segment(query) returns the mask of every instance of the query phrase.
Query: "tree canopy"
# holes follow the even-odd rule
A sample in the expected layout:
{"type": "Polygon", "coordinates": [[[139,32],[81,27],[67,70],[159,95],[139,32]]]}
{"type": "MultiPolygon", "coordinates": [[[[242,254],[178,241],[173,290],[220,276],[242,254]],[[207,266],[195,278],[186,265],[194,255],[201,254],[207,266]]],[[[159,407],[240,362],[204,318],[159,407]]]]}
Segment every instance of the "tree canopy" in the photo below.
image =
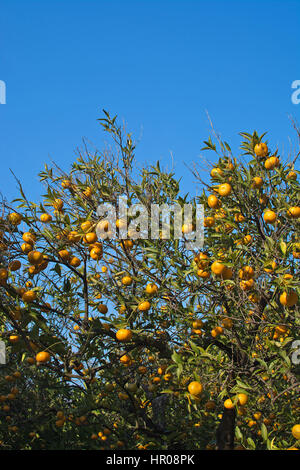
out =
{"type": "Polygon", "coordinates": [[[20,196],[11,203],[3,200],[0,226],[1,340],[5,342],[9,360],[0,369],[0,440],[2,449],[276,449],[300,448],[299,358],[299,270],[300,248],[299,227],[300,213],[297,153],[285,161],[264,135],[241,132],[241,156],[234,156],[229,145],[213,133],[201,150],[216,153],[217,162],[210,165],[210,179],[204,178],[196,165],[192,174],[202,191],[197,196],[183,195],[174,172],[163,169],[161,162],[138,169],[133,138],[108,112],[99,122],[112,139],[112,145],[99,152],[84,146],[69,172],[47,164],[39,176],[45,191],[38,203],[30,201],[19,183],[20,196]],[[157,238],[139,238],[138,212],[131,212],[125,239],[119,235],[126,225],[122,217],[118,217],[113,228],[105,215],[99,216],[98,206],[105,204],[117,207],[119,198],[126,196],[128,208],[141,204],[151,220],[151,205],[190,205],[194,217],[199,204],[204,206],[204,243],[198,251],[187,245],[188,237],[199,228],[195,222],[182,224],[180,240],[174,236],[174,217],[170,216],[170,235],[161,229],[157,238]]]}

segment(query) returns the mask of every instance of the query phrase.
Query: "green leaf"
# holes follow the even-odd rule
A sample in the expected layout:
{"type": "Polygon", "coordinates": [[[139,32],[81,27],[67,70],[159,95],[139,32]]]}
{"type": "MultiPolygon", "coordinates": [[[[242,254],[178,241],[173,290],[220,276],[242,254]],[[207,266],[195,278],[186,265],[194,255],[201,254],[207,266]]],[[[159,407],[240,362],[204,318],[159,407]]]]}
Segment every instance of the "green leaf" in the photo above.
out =
{"type": "Polygon", "coordinates": [[[255,443],[252,438],[249,437],[247,440],[247,442],[250,448],[254,450],[255,450],[256,446],[255,443]]]}
{"type": "Polygon", "coordinates": [[[266,441],[268,437],[268,432],[266,427],[264,423],[261,426],[261,434],[264,441],[266,441]]]}
{"type": "Polygon", "coordinates": [[[235,431],[235,436],[237,440],[242,441],[243,437],[243,436],[238,426],[236,426],[235,431]]]}
{"type": "Polygon", "coordinates": [[[284,256],[285,254],[286,256],[287,246],[287,245],[282,239],[279,244],[281,250],[284,256]]]}

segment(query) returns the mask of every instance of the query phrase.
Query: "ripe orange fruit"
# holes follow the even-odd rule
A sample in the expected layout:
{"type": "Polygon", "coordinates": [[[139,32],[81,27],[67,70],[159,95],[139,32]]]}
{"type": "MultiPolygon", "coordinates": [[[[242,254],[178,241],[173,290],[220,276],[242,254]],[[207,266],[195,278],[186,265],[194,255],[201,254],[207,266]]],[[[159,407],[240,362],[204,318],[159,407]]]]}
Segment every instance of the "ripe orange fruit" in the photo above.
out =
{"type": "Polygon", "coordinates": [[[267,210],[264,214],[264,216],[263,217],[265,222],[269,224],[274,224],[277,218],[277,216],[275,212],[271,210],[267,210]]]}
{"type": "Polygon", "coordinates": [[[215,222],[215,221],[214,217],[206,217],[204,220],[204,227],[210,228],[210,227],[214,226],[215,222]]]}
{"type": "Polygon", "coordinates": [[[133,280],[131,276],[127,275],[128,276],[124,276],[121,281],[124,286],[130,286],[132,284],[133,280]]]}
{"type": "Polygon", "coordinates": [[[204,268],[208,266],[209,262],[209,257],[207,253],[201,252],[199,254],[194,257],[194,260],[197,264],[199,268],[204,268]]]}
{"type": "Polygon", "coordinates": [[[81,229],[83,232],[87,232],[92,226],[92,222],[88,220],[86,221],[81,223],[81,229]]]}
{"type": "Polygon", "coordinates": [[[70,242],[75,242],[73,243],[79,242],[81,238],[80,234],[76,231],[72,231],[68,233],[67,237],[70,242]]]}
{"type": "Polygon", "coordinates": [[[198,269],[197,271],[197,275],[201,278],[205,279],[209,277],[210,276],[210,272],[208,271],[206,271],[202,269],[198,269]]]}
{"type": "Polygon", "coordinates": [[[300,438],[300,424],[297,424],[293,426],[292,430],[292,434],[295,439],[299,440],[300,438]]]}
{"type": "Polygon", "coordinates": [[[252,236],[248,234],[248,236],[247,234],[244,238],[243,236],[242,243],[245,245],[247,245],[251,243],[252,241],[252,236]]]}
{"type": "Polygon", "coordinates": [[[145,301],[141,302],[138,306],[138,310],[141,311],[148,311],[151,307],[151,305],[149,301],[145,301]]]}
{"type": "Polygon", "coordinates": [[[70,258],[70,254],[68,250],[64,249],[63,249],[58,252],[59,256],[64,262],[68,262],[70,258]]]}
{"type": "Polygon", "coordinates": [[[97,234],[94,232],[89,232],[88,234],[87,232],[83,239],[85,243],[90,244],[95,244],[93,243],[97,242],[97,234]]]}
{"type": "Polygon", "coordinates": [[[61,420],[56,420],[55,423],[56,426],[59,427],[63,427],[65,423],[65,420],[63,419],[59,419],[61,420]]]}
{"type": "Polygon", "coordinates": [[[101,247],[100,247],[96,245],[95,246],[94,245],[90,251],[90,256],[92,259],[97,261],[101,259],[103,255],[102,245],[101,247]]]}
{"type": "Polygon", "coordinates": [[[25,291],[22,295],[22,300],[25,302],[30,303],[36,300],[37,295],[35,291],[31,290],[27,290],[29,291],[25,291]]]}
{"type": "Polygon", "coordinates": [[[22,236],[23,241],[27,243],[29,243],[33,245],[34,244],[36,240],[36,236],[33,233],[29,232],[24,232],[22,236]]]}
{"type": "Polygon", "coordinates": [[[8,277],[8,273],[7,269],[3,268],[1,268],[0,271],[0,280],[2,280],[6,281],[8,277]]]}
{"type": "MultiPolygon", "coordinates": [[[[129,398],[129,397],[126,393],[120,392],[118,394],[119,399],[122,400],[128,400],[129,398]]],[[[106,436],[103,436],[102,439],[105,438],[106,440],[106,436]]]]}
{"type": "Polygon", "coordinates": [[[158,286],[154,283],[151,283],[147,284],[147,285],[145,290],[147,294],[151,295],[156,294],[158,290],[158,286]]]}
{"type": "Polygon", "coordinates": [[[256,189],[260,189],[263,185],[263,179],[260,177],[254,177],[252,181],[252,188],[256,189]]]}
{"type": "Polygon", "coordinates": [[[250,266],[245,266],[240,269],[239,274],[240,279],[247,280],[251,279],[254,275],[254,269],[250,266]]]}
{"type": "Polygon", "coordinates": [[[214,261],[211,266],[211,270],[215,275],[220,276],[223,274],[226,268],[226,266],[219,261],[214,261]]]}
{"type": "Polygon", "coordinates": [[[52,221],[52,217],[51,214],[46,213],[42,213],[44,214],[41,214],[40,218],[41,222],[46,223],[50,222],[52,221]]]}
{"type": "Polygon", "coordinates": [[[211,170],[210,174],[212,178],[217,178],[222,177],[224,173],[223,172],[220,168],[216,167],[211,170]]]}
{"type": "Polygon", "coordinates": [[[22,216],[20,214],[13,212],[15,213],[11,213],[8,215],[8,219],[10,223],[14,225],[18,225],[20,224],[22,220],[22,216]]]}
{"type": "Polygon", "coordinates": [[[228,183],[223,183],[225,184],[221,184],[218,189],[218,194],[219,192],[220,196],[227,196],[232,192],[232,188],[230,184],[228,183]]]}
{"type": "Polygon", "coordinates": [[[75,268],[80,266],[81,262],[79,258],[75,256],[72,256],[69,262],[69,263],[72,267],[76,267],[75,268]]]}
{"type": "Polygon", "coordinates": [[[28,253],[28,260],[31,264],[35,266],[40,264],[43,260],[43,255],[41,252],[34,250],[33,250],[28,253]]]}
{"type": "Polygon", "coordinates": [[[45,363],[49,362],[51,357],[49,353],[46,351],[42,351],[38,353],[37,353],[35,358],[38,363],[45,363]]]}
{"type": "Polygon", "coordinates": [[[239,223],[245,221],[245,217],[240,213],[236,213],[234,216],[234,220],[239,223]]]}
{"type": "Polygon", "coordinates": [[[287,179],[290,180],[297,180],[297,176],[296,172],[292,171],[290,171],[287,175],[287,179]]]}
{"type": "Polygon", "coordinates": [[[254,285],[254,281],[253,278],[248,279],[250,280],[244,280],[240,281],[240,285],[241,289],[245,291],[249,291],[254,285]]]}
{"type": "Polygon", "coordinates": [[[276,167],[278,167],[280,162],[278,157],[273,156],[269,158],[265,161],[265,168],[268,170],[272,170],[276,167]]]}
{"type": "Polygon", "coordinates": [[[10,335],[9,337],[9,341],[12,343],[17,343],[19,340],[20,339],[18,335],[10,335]]]}
{"type": "Polygon", "coordinates": [[[226,399],[224,402],[224,406],[226,409],[230,409],[234,408],[234,405],[231,399],[226,399]]]}
{"type": "Polygon", "coordinates": [[[27,254],[31,251],[33,250],[33,245],[29,243],[24,243],[21,245],[21,249],[23,253],[27,254]]]}
{"type": "Polygon", "coordinates": [[[246,405],[248,401],[248,395],[244,393],[239,393],[238,396],[238,403],[242,406],[246,405]]]}
{"type": "Polygon", "coordinates": [[[214,195],[210,195],[207,200],[208,206],[211,208],[219,208],[221,204],[221,201],[214,195]]]}
{"type": "Polygon", "coordinates": [[[283,292],[280,296],[280,303],[285,306],[290,307],[294,306],[298,301],[298,296],[296,292],[292,290],[288,293],[289,292],[283,292]]]}
{"type": "Polygon", "coordinates": [[[190,394],[197,397],[197,396],[201,395],[202,391],[203,391],[203,387],[201,383],[197,381],[192,381],[188,386],[188,390],[190,394]]]}
{"type": "Polygon", "coordinates": [[[69,188],[73,185],[72,184],[70,180],[68,179],[64,179],[63,181],[62,179],[61,185],[64,189],[69,188]]]}
{"type": "Polygon", "coordinates": [[[296,219],[300,218],[300,207],[298,206],[293,206],[295,207],[290,207],[287,212],[287,216],[292,218],[296,219]]]}
{"type": "Polygon", "coordinates": [[[120,362],[123,364],[130,364],[131,360],[131,357],[127,354],[125,354],[120,357],[120,362]]]}
{"type": "Polygon", "coordinates": [[[122,240],[121,242],[121,246],[125,248],[126,249],[131,249],[133,246],[133,241],[128,239],[129,240],[122,240]]]}
{"type": "Polygon", "coordinates": [[[130,341],[132,338],[132,334],[131,330],[123,328],[116,332],[116,337],[118,341],[125,342],[130,341]]]}
{"type": "Polygon", "coordinates": [[[203,327],[203,323],[201,319],[197,319],[193,321],[192,325],[194,329],[198,329],[203,327]]]}
{"type": "Polygon", "coordinates": [[[260,157],[265,157],[268,153],[268,145],[267,147],[266,143],[261,142],[261,143],[255,145],[254,150],[255,154],[260,157]]]}
{"type": "Polygon", "coordinates": [[[217,336],[218,335],[220,334],[223,333],[223,328],[219,326],[216,326],[214,329],[214,330],[217,336]]]}

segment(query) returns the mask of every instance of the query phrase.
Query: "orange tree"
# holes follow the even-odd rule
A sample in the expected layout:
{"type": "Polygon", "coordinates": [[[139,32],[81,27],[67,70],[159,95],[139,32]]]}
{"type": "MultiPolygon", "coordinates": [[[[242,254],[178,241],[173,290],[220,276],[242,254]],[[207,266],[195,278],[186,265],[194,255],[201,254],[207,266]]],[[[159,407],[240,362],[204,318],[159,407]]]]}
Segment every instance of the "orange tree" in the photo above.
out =
{"type": "MultiPolygon", "coordinates": [[[[212,167],[210,183],[202,181],[199,172],[193,171],[203,186],[203,193],[196,197],[183,196],[174,174],[161,169],[159,164],[137,170],[132,139],[107,112],[100,122],[115,144],[101,152],[83,148],[68,174],[58,168],[46,168],[39,176],[46,189],[40,203],[30,202],[20,186],[20,197],[11,205],[4,201],[0,228],[1,340],[5,342],[9,360],[0,368],[0,441],[3,449],[277,449],[299,448],[300,428],[299,405],[299,355],[294,345],[299,335],[299,262],[300,254],[299,223],[300,213],[296,161],[286,162],[257,134],[241,134],[244,157],[234,158],[228,143],[209,138],[204,148],[217,153],[218,162],[212,167]],[[182,239],[175,238],[172,217],[169,239],[161,232],[157,239],[137,238],[131,224],[125,240],[119,236],[125,221],[119,217],[113,226],[97,210],[104,203],[117,207],[119,196],[127,197],[129,207],[138,202],[151,214],[151,204],[203,204],[205,233],[203,250],[187,249],[185,237],[197,228],[193,223],[182,225],[182,239]]],[[[138,213],[131,212],[130,221],[137,223],[138,213]]]]}

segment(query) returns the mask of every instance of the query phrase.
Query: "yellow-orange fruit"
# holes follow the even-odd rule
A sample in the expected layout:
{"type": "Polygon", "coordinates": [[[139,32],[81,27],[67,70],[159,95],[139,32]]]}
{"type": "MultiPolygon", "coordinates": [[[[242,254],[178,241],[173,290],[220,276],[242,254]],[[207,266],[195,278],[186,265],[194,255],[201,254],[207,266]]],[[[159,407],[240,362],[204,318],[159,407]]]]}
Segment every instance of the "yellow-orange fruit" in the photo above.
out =
{"type": "Polygon", "coordinates": [[[223,183],[225,184],[221,184],[218,189],[218,194],[219,192],[220,196],[225,196],[229,195],[232,191],[232,188],[230,184],[228,183],[223,183]]]}
{"type": "Polygon", "coordinates": [[[36,300],[37,295],[35,291],[31,290],[27,290],[29,291],[25,291],[22,295],[22,300],[25,302],[30,303],[36,300]]]}
{"type": "Polygon", "coordinates": [[[210,195],[207,200],[208,206],[211,208],[219,208],[221,203],[221,201],[214,195],[210,195]]]}
{"type": "Polygon", "coordinates": [[[260,157],[265,157],[268,153],[268,147],[266,143],[261,142],[261,143],[255,145],[254,150],[255,154],[260,157]]]}
{"type": "Polygon", "coordinates": [[[146,293],[151,295],[156,294],[158,290],[158,286],[154,283],[149,283],[148,285],[147,283],[146,290],[145,288],[146,293]]]}
{"type": "Polygon", "coordinates": [[[31,264],[35,266],[40,264],[43,260],[43,254],[40,252],[36,250],[33,250],[28,253],[28,260],[31,264]]]}
{"type": "Polygon", "coordinates": [[[211,270],[215,275],[220,276],[223,274],[226,269],[226,266],[219,261],[214,261],[211,266],[211,270]]]}
{"type": "Polygon", "coordinates": [[[285,306],[290,307],[294,306],[298,301],[298,296],[296,292],[294,291],[290,291],[289,293],[287,292],[283,292],[280,296],[280,303],[285,306]]]}
{"type": "Polygon", "coordinates": [[[224,173],[220,168],[216,167],[211,170],[210,174],[212,178],[217,178],[222,177],[224,173]]]}
{"type": "Polygon", "coordinates": [[[224,402],[224,406],[226,409],[230,409],[234,408],[234,405],[231,399],[226,399],[224,402]]]}
{"type": "Polygon", "coordinates": [[[8,219],[10,223],[14,225],[18,225],[20,224],[22,220],[22,216],[20,214],[13,212],[15,213],[11,213],[8,215],[8,219]]]}
{"type": "Polygon", "coordinates": [[[51,357],[49,353],[46,351],[42,351],[38,353],[37,353],[35,358],[37,362],[41,363],[45,363],[49,362],[51,357]]]}
{"type": "Polygon", "coordinates": [[[116,333],[116,337],[118,340],[119,341],[123,342],[127,342],[131,340],[132,338],[132,331],[128,329],[122,328],[123,329],[119,329],[116,333]]]}
{"type": "Polygon", "coordinates": [[[150,309],[151,305],[149,301],[145,301],[141,302],[138,306],[138,310],[141,311],[148,311],[150,309]]]}
{"type": "Polygon", "coordinates": [[[36,236],[33,233],[29,232],[24,232],[22,236],[23,241],[27,243],[29,243],[33,245],[34,244],[36,240],[36,236]]]}
{"type": "Polygon", "coordinates": [[[124,286],[130,286],[132,284],[133,280],[131,276],[127,275],[128,276],[123,276],[122,280],[121,281],[124,286]]]}
{"type": "Polygon", "coordinates": [[[264,214],[264,216],[263,217],[265,222],[271,224],[275,223],[277,216],[275,212],[271,210],[267,210],[264,214]]]}
{"type": "Polygon", "coordinates": [[[52,221],[52,217],[51,214],[46,213],[42,213],[44,214],[41,214],[40,218],[41,222],[46,223],[50,222],[52,221]]]}
{"type": "Polygon", "coordinates": [[[293,206],[295,207],[290,207],[287,212],[288,217],[290,217],[296,219],[300,218],[300,207],[298,206],[293,206]]]}
{"type": "Polygon", "coordinates": [[[198,396],[201,395],[202,391],[203,391],[203,387],[201,383],[197,381],[192,381],[188,386],[188,390],[190,394],[194,396],[198,396]]]}
{"type": "Polygon", "coordinates": [[[87,232],[83,239],[85,243],[90,244],[95,244],[93,243],[97,242],[97,234],[94,232],[89,232],[88,234],[87,232]]]}
{"type": "Polygon", "coordinates": [[[260,189],[263,185],[263,179],[260,177],[254,177],[252,181],[252,188],[256,189],[260,189]]]}

